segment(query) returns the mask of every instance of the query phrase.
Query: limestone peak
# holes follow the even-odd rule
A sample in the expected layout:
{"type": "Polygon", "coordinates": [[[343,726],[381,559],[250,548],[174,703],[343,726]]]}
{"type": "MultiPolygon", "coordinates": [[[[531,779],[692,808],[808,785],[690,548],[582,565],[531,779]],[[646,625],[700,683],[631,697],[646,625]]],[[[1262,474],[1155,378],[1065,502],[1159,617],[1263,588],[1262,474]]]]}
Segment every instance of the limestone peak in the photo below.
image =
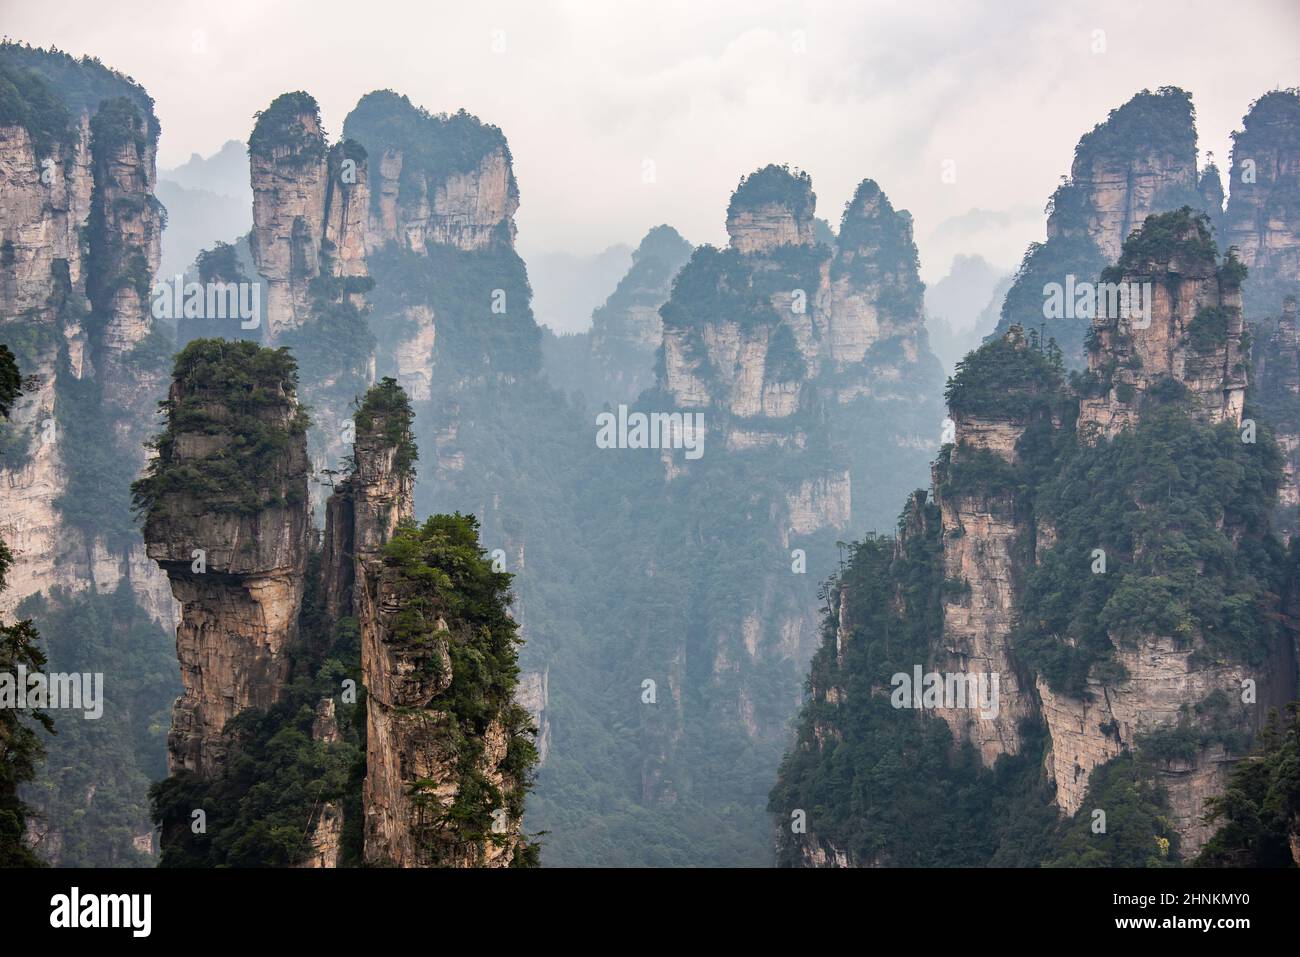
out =
{"type": "Polygon", "coordinates": [[[743,253],[761,253],[786,245],[813,245],[815,241],[815,212],[816,198],[809,173],[781,165],[770,164],[742,178],[732,195],[727,214],[727,229],[732,247],[743,253]]]}

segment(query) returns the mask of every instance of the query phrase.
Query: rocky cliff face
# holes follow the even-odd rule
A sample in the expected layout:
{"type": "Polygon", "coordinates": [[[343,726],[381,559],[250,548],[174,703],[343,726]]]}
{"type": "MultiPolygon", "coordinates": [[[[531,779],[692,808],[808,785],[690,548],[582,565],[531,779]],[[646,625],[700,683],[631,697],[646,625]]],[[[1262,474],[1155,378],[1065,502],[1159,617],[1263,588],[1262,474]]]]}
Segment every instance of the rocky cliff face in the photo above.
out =
{"type": "Polygon", "coordinates": [[[1240,423],[1247,384],[1247,355],[1241,296],[1242,270],[1218,265],[1208,227],[1185,217],[1177,221],[1183,232],[1170,244],[1153,245],[1130,244],[1115,268],[1103,275],[1103,281],[1117,282],[1122,290],[1130,290],[1130,306],[1098,308],[1089,349],[1089,368],[1099,394],[1082,399],[1078,425],[1082,434],[1111,436],[1137,421],[1142,402],[1153,385],[1170,378],[1186,385],[1205,421],[1240,423]],[[1149,304],[1140,311],[1132,305],[1140,298],[1149,304]]]}
{"type": "Polygon", "coordinates": [[[1235,133],[1230,174],[1231,190],[1220,244],[1235,246],[1250,275],[1245,289],[1250,313],[1276,315],[1284,296],[1300,293],[1300,95],[1293,91],[1273,91],[1257,99],[1243,120],[1243,128],[1235,133]]]}
{"type": "Polygon", "coordinates": [[[393,241],[421,254],[428,243],[452,246],[465,252],[480,250],[496,242],[514,243],[513,216],[518,207],[518,193],[506,148],[502,145],[494,147],[469,170],[438,171],[424,170],[412,177],[413,187],[404,191],[400,187],[405,159],[402,149],[386,150],[379,161],[378,212],[371,220],[366,239],[373,250],[393,241]]]}
{"type": "MultiPolygon", "coordinates": [[[[851,751],[862,775],[883,774],[869,742],[929,735],[928,710],[951,730],[946,773],[974,788],[986,779],[994,793],[1020,774],[1025,788],[1042,772],[1063,820],[1055,837],[1039,837],[1046,859],[1068,859],[1071,852],[1049,850],[1085,812],[1117,813],[1096,773],[1133,757],[1145,781],[1158,784],[1184,860],[1194,856],[1214,832],[1202,817],[1269,708],[1297,694],[1294,632],[1277,623],[1277,595],[1257,592],[1249,576],[1281,581],[1280,551],[1268,528],[1271,447],[1257,449],[1243,419],[1249,355],[1241,308],[1242,267],[1232,254],[1218,259],[1208,218],[1186,209],[1149,218],[1102,281],[1151,286],[1150,312],[1138,316],[1101,310],[1091,321],[1089,372],[1066,389],[1057,357],[1016,328],[964,359],[947,391],[954,430],[934,469],[934,507],[921,492],[904,515],[890,561],[876,543],[864,543],[831,595],[837,617],[813,666],[812,696],[773,800],[773,811],[789,813],[840,746],[851,751]],[[884,708],[891,668],[908,675],[907,635],[915,635],[917,671],[997,683],[996,707],[983,709],[939,695],[918,714],[884,708]],[[1205,474],[1220,467],[1259,475],[1193,491],[1170,480],[1170,467],[1205,474]],[[1251,609],[1241,623],[1227,626],[1219,598],[1200,606],[1206,589],[1251,609]],[[965,748],[986,769],[998,765],[1002,785],[963,764],[965,748]],[[1174,505],[1196,495],[1195,520],[1174,505]],[[915,555],[931,537],[938,551],[922,562],[915,555]],[[934,604],[913,605],[932,582],[934,604]],[[1158,494],[1147,485],[1160,473],[1167,487],[1158,494]],[[1033,758],[1041,741],[1046,745],[1040,771],[1033,758]],[[871,560],[871,574],[854,570],[871,560]]],[[[823,818],[800,832],[777,831],[783,861],[811,866],[899,863],[916,849],[893,844],[902,828],[885,829],[871,853],[822,791],[823,818]]],[[[1295,379],[1293,315],[1268,351],[1277,381],[1295,379]]],[[[906,694],[892,709],[917,707],[906,694]]]]}
{"type": "Polygon", "coordinates": [[[1196,137],[1189,97],[1180,90],[1165,88],[1153,94],[1145,90],[1114,112],[1079,141],[1070,173],[1070,182],[1055,195],[1047,225],[1048,239],[1085,234],[1109,263],[1119,258],[1124,240],[1151,214],[1178,207],[1196,194],[1199,183],[1196,159],[1196,137]]]}
{"type": "Polygon", "coordinates": [[[693,249],[671,226],[661,225],[650,230],[634,252],[632,266],[605,303],[593,313],[589,344],[593,362],[604,381],[600,385],[603,400],[630,402],[654,382],[655,356],[663,339],[663,323],[658,311],[670,297],[673,280],[693,249]]]}
{"type": "Polygon", "coordinates": [[[463,252],[480,251],[496,245],[513,246],[519,197],[508,147],[499,129],[484,124],[463,110],[453,115],[433,115],[412,105],[408,99],[391,91],[377,91],[363,96],[345,123],[345,135],[366,145],[375,157],[376,181],[366,232],[366,246],[371,253],[393,244],[423,256],[429,245],[453,247],[463,252]],[[412,127],[425,127],[421,136],[412,127]]]}
{"type": "Polygon", "coordinates": [[[163,579],[146,559],[127,515],[126,486],[145,459],[141,442],[165,376],[151,333],[150,286],[159,258],[161,207],[153,196],[158,128],[149,97],[136,84],[96,63],[5,43],[0,49],[0,65],[34,121],[30,129],[22,124],[0,126],[0,163],[5,185],[0,197],[0,336],[15,352],[28,385],[11,418],[11,442],[0,468],[0,531],[18,559],[2,602],[7,610],[26,597],[58,585],[76,593],[94,584],[104,590],[129,580],[142,606],[169,627],[175,613],[163,579]],[[74,494],[119,479],[95,516],[69,515],[66,506],[74,494]],[[90,473],[102,455],[120,466],[114,476],[90,473]]]}
{"type": "Polygon", "coordinates": [[[259,274],[265,280],[266,339],[275,343],[286,330],[299,328],[312,319],[317,306],[311,284],[320,276],[359,277],[367,276],[364,241],[369,203],[368,166],[364,152],[349,150],[343,143],[329,148],[320,125],[319,109],[314,99],[305,93],[282,94],[260,115],[249,142],[254,227],[249,242],[259,274]]]}
{"type": "MultiPolygon", "coordinates": [[[[523,781],[513,759],[522,711],[509,703],[482,719],[481,734],[467,738],[457,691],[474,678],[460,672],[470,666],[458,651],[470,626],[424,581],[415,578],[384,551],[405,523],[404,543],[417,541],[412,525],[413,457],[410,408],[395,380],[387,379],[370,391],[356,416],[355,469],[329,499],[324,568],[327,602],[356,618],[360,634],[363,678],[367,689],[366,775],[362,795],[365,861],[375,864],[404,867],[494,867],[514,864],[525,846],[519,831],[523,781]],[[456,813],[480,813],[494,794],[492,826],[487,834],[456,813]]],[[[434,555],[443,541],[440,537],[423,545],[434,555]]]]}
{"type": "MultiPolygon", "coordinates": [[[[959,488],[945,486],[948,468],[961,468],[969,456],[991,456],[1012,466],[1019,465],[1018,444],[1029,424],[1026,417],[1001,418],[952,410],[955,444],[948,458],[935,467],[935,485],[945,543],[943,562],[945,580],[962,584],[962,590],[944,598],[942,641],[933,658],[933,670],[985,679],[998,674],[1001,703],[995,715],[986,715],[975,709],[939,707],[934,712],[950,725],[956,738],[973,744],[985,765],[991,766],[1001,754],[1018,754],[1021,744],[1019,726],[1034,707],[1009,641],[1016,619],[1016,605],[1023,578],[1018,566],[1025,541],[1032,541],[1032,523],[1018,494],[1011,489],[959,488]]],[[[1015,350],[1027,349],[1022,333],[1016,328],[1006,342],[1015,350]]]]}
{"type": "Polygon", "coordinates": [[[137,495],[146,509],[145,536],[149,555],[166,574],[181,611],[176,644],[184,692],[175,704],[168,744],[170,770],[189,770],[210,778],[222,767],[225,754],[223,730],[228,720],[249,708],[266,709],[280,698],[289,672],[289,647],[296,638],[310,541],[305,420],[298,404],[291,360],[261,352],[253,343],[197,339],[178,357],[176,375],[167,401],[168,427],[159,440],[159,454],[137,495]],[[257,436],[281,450],[269,457],[249,447],[248,436],[257,436]],[[232,394],[231,380],[243,375],[252,380],[247,395],[232,394]],[[207,485],[193,476],[225,476],[227,484],[207,485]]]}
{"type": "Polygon", "coordinates": [[[1296,352],[1294,298],[1300,294],[1300,96],[1294,91],[1273,91],[1256,100],[1243,120],[1243,128],[1234,134],[1233,160],[1230,173],[1231,191],[1224,223],[1224,242],[1236,247],[1249,275],[1243,287],[1243,302],[1256,339],[1255,392],[1267,420],[1275,427],[1284,456],[1284,482],[1280,491],[1278,525],[1288,534],[1294,534],[1300,497],[1300,405],[1294,398],[1300,386],[1294,366],[1296,352]]]}
{"type": "MultiPolygon", "coordinates": [[[[728,211],[729,250],[700,249],[683,271],[680,292],[664,306],[662,387],[679,409],[705,409],[709,440],[735,450],[775,446],[801,448],[808,442],[808,420],[825,406],[830,417],[860,415],[859,398],[888,403],[915,399],[921,386],[936,384],[939,374],[926,340],[910,215],[896,212],[874,181],[863,181],[846,207],[834,248],[814,242],[815,197],[809,176],[770,166],[742,180],[728,211]],[[701,288],[695,284],[714,285],[712,310],[696,314],[687,297],[701,288]]],[[[908,419],[893,436],[894,445],[927,444],[927,436],[910,431],[908,419]]]]}
{"type": "Polygon", "coordinates": [[[1092,279],[1119,257],[1123,242],[1150,214],[1170,211],[1186,205],[1209,212],[1215,224],[1222,213],[1222,185],[1213,166],[1197,171],[1194,114],[1190,96],[1179,88],[1165,87],[1154,92],[1142,90],[1078,141],[1069,179],[1058,188],[1050,200],[1046,242],[1030,246],[1004,303],[996,335],[1004,335],[1012,324],[1031,331],[1046,326],[1046,335],[1057,339],[1069,366],[1081,366],[1086,358],[1083,343],[1091,316],[1067,307],[1061,315],[1046,309],[1049,286],[1092,279]]]}

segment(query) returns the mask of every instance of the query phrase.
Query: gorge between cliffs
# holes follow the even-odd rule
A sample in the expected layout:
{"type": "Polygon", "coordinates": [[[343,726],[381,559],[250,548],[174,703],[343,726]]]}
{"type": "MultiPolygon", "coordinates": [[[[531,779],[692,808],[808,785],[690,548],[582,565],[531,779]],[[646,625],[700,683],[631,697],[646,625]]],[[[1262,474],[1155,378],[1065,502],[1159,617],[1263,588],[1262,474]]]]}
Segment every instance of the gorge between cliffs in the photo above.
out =
{"type": "MultiPolygon", "coordinates": [[[[1188,89],[1138,89],[1106,110],[1071,105],[1062,169],[1017,266],[967,289],[958,264],[938,284],[923,278],[923,259],[982,217],[975,208],[942,230],[910,211],[930,201],[883,152],[839,153],[807,170],[785,160],[836,152],[834,137],[736,164],[699,221],[664,198],[683,171],[643,160],[644,220],[599,262],[555,267],[520,214],[548,156],[525,123],[516,137],[434,89],[348,88],[261,90],[255,114],[218,153],[159,171],[162,96],[101,60],[5,39],[0,62],[0,674],[50,674],[43,697],[0,700],[0,862],[3,866],[287,869],[1300,867],[1300,91],[1262,86],[1245,102],[1222,170],[1188,89]],[[573,330],[542,322],[545,288],[576,292],[602,268],[573,330]],[[102,718],[58,704],[73,675],[103,678],[102,718]],[[974,323],[962,328],[937,314],[944,283],[974,323]]],[[[604,194],[574,181],[575,218],[604,194]]]]}

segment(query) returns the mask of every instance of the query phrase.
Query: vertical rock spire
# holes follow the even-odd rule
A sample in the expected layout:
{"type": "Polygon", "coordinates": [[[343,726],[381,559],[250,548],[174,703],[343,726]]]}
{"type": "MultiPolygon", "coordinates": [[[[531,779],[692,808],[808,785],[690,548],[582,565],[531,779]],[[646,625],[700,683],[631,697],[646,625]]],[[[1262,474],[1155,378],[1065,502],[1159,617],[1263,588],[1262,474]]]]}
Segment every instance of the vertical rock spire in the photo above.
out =
{"type": "Polygon", "coordinates": [[[296,639],[309,549],[306,436],[306,418],[296,399],[297,374],[291,358],[244,341],[194,340],[177,358],[174,379],[166,405],[167,425],[157,440],[158,455],[133,491],[145,517],[144,533],[148,554],[167,575],[182,612],[176,638],[184,694],[176,701],[168,740],[169,768],[213,776],[223,766],[226,749],[222,734],[226,722],[247,708],[267,708],[281,697],[288,674],[290,645],[296,639]]]}

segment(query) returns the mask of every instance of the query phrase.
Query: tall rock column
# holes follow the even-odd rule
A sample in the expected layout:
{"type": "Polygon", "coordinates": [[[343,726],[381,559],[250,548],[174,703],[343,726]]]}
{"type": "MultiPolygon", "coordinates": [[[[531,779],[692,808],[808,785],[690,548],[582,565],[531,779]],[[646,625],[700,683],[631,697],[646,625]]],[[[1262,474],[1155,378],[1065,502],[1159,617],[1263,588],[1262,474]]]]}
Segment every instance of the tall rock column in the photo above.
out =
{"type": "Polygon", "coordinates": [[[1021,747],[1019,724],[1034,711],[1034,700],[1025,673],[1012,652],[1011,641],[1024,574],[1022,557],[1039,532],[1012,476],[1022,464],[1020,441],[1034,421],[1046,417],[1053,425],[1051,397],[1061,385],[1059,369],[1027,342],[1020,327],[1014,325],[1004,337],[965,357],[949,390],[954,441],[934,467],[935,496],[942,517],[944,578],[951,588],[944,591],[942,639],[932,661],[937,672],[962,674],[996,689],[996,708],[940,707],[935,712],[951,726],[955,737],[969,741],[979,752],[984,765],[991,766],[1001,754],[1017,754],[1021,747]]]}
{"type": "Polygon", "coordinates": [[[1199,413],[1207,422],[1240,422],[1245,398],[1248,356],[1245,350],[1241,286],[1245,271],[1231,254],[1221,269],[1207,221],[1193,216],[1186,209],[1149,220],[1178,231],[1166,239],[1153,227],[1135,236],[1116,265],[1103,272],[1089,353],[1089,370],[1094,384],[1080,400],[1079,429],[1082,437],[1111,436],[1136,423],[1143,398],[1152,386],[1171,377],[1189,388],[1199,413]]]}
{"type": "Polygon", "coordinates": [[[1234,134],[1229,197],[1222,246],[1235,246],[1250,275],[1247,291],[1251,313],[1276,310],[1285,295],[1300,293],[1300,94],[1293,90],[1276,90],[1259,97],[1244,118],[1242,129],[1234,134]]]}
{"type": "Polygon", "coordinates": [[[249,142],[254,227],[251,236],[252,254],[258,270],[265,281],[266,338],[274,342],[285,329],[298,328],[307,322],[311,314],[310,282],[320,273],[320,242],[326,217],[327,149],[316,103],[308,94],[299,92],[281,95],[259,116],[249,142]]]}
{"type": "Polygon", "coordinates": [[[302,364],[304,401],[314,410],[309,449],[315,471],[336,469],[347,450],[342,430],[354,397],[373,381],[373,344],[366,321],[364,293],[371,288],[364,241],[370,201],[367,154],[356,142],[344,141],[327,147],[316,100],[303,91],[279,95],[259,116],[249,140],[254,227],[250,238],[251,253],[265,289],[263,341],[289,346],[302,364]]]}
{"type": "Polygon", "coordinates": [[[1081,367],[1086,359],[1084,345],[1091,316],[1070,308],[1059,311],[1045,309],[1044,294],[1048,286],[1089,280],[1119,258],[1124,241],[1149,215],[1188,206],[1220,215],[1221,186],[1216,187],[1217,172],[1198,175],[1195,115],[1190,94],[1173,86],[1141,91],[1078,140],[1068,181],[1059,186],[1048,202],[1047,241],[1031,245],[1002,306],[997,332],[1001,336],[1013,324],[1032,331],[1044,326],[1046,335],[1057,340],[1070,367],[1081,367]]]}
{"type": "Polygon", "coordinates": [[[296,639],[310,542],[307,487],[306,418],[296,399],[296,373],[292,358],[243,341],[195,340],[178,356],[173,384],[166,405],[167,427],[157,441],[158,455],[134,491],[146,517],[144,532],[149,557],[165,571],[182,610],[176,638],[184,693],[175,703],[168,743],[169,768],[212,776],[223,764],[226,748],[222,736],[225,723],[247,708],[265,709],[280,699],[288,674],[288,647],[296,639]]]}
{"type": "Polygon", "coordinates": [[[142,445],[158,398],[165,392],[164,338],[154,331],[150,307],[151,284],[159,259],[163,209],[153,194],[158,126],[149,97],[137,84],[96,62],[7,43],[0,44],[0,66],[15,119],[0,125],[0,339],[13,348],[28,386],[11,415],[11,437],[0,473],[0,529],[17,561],[0,607],[10,607],[28,596],[59,586],[76,593],[92,585],[104,592],[128,579],[142,607],[171,628],[175,613],[164,579],[147,559],[130,520],[126,488],[145,461],[142,445]],[[96,510],[77,508],[95,492],[103,495],[96,510]]]}
{"type": "Polygon", "coordinates": [[[320,125],[319,108],[310,94],[298,92],[280,95],[259,116],[249,142],[254,225],[250,242],[253,259],[266,286],[265,307],[266,339],[277,342],[289,330],[298,329],[319,316],[323,301],[346,295],[354,305],[362,305],[358,288],[345,282],[367,277],[365,233],[369,207],[368,165],[365,150],[347,140],[328,148],[320,125]],[[345,280],[338,291],[323,294],[313,283],[320,277],[345,280]]]}
{"type": "MultiPolygon", "coordinates": [[[[1138,427],[1139,419],[1172,390],[1184,396],[1191,416],[1204,423],[1241,425],[1245,397],[1247,360],[1240,290],[1245,271],[1232,252],[1219,264],[1208,217],[1185,209],[1153,216],[1127,242],[1117,265],[1103,273],[1103,281],[1146,291],[1150,312],[1098,310],[1089,352],[1089,376],[1082,379],[1077,433],[1080,443],[1103,442],[1138,427]]],[[[1203,732],[1212,722],[1214,709],[1201,710],[1213,700],[1239,702],[1248,681],[1258,681],[1260,702],[1277,699],[1293,681],[1293,665],[1276,663],[1263,672],[1232,656],[1205,653],[1199,626],[1183,634],[1153,628],[1123,639],[1113,625],[1108,634],[1121,678],[1093,667],[1080,694],[1065,693],[1040,675],[1037,681],[1043,719],[1052,737],[1046,765],[1061,812],[1074,815],[1082,806],[1094,769],[1131,749],[1142,750],[1142,736],[1178,727],[1186,719],[1203,732]]],[[[1191,755],[1161,764],[1161,776],[1185,857],[1195,853],[1213,832],[1202,820],[1205,799],[1222,791],[1233,756],[1217,743],[1194,748],[1191,755]]],[[[1132,561],[1161,548],[1159,533],[1151,530],[1136,541],[1132,561]]],[[[1249,730],[1251,707],[1221,719],[1241,730],[1249,730]]],[[[1246,529],[1223,529],[1231,540],[1251,534],[1246,529]]]]}
{"type": "Polygon", "coordinates": [[[404,867],[499,867],[515,863],[524,846],[519,832],[529,748],[521,750],[515,739],[526,732],[527,712],[510,700],[515,688],[514,623],[510,620],[502,586],[510,580],[487,570],[471,518],[439,516],[418,528],[411,523],[415,451],[409,402],[396,381],[388,377],[369,391],[356,415],[354,470],[329,500],[325,566],[327,603],[352,610],[360,630],[363,678],[367,689],[367,772],[363,787],[364,857],[371,864],[404,867]],[[350,534],[339,526],[352,521],[350,534]]]}
{"type": "Polygon", "coordinates": [[[1300,499],[1300,404],[1297,400],[1295,297],[1300,295],[1300,94],[1292,89],[1268,92],[1253,103],[1234,139],[1230,177],[1231,191],[1226,213],[1223,244],[1236,247],[1249,273],[1243,291],[1246,314],[1255,328],[1255,384],[1263,417],[1274,427],[1285,457],[1277,528],[1289,536],[1295,530],[1300,499]]]}

